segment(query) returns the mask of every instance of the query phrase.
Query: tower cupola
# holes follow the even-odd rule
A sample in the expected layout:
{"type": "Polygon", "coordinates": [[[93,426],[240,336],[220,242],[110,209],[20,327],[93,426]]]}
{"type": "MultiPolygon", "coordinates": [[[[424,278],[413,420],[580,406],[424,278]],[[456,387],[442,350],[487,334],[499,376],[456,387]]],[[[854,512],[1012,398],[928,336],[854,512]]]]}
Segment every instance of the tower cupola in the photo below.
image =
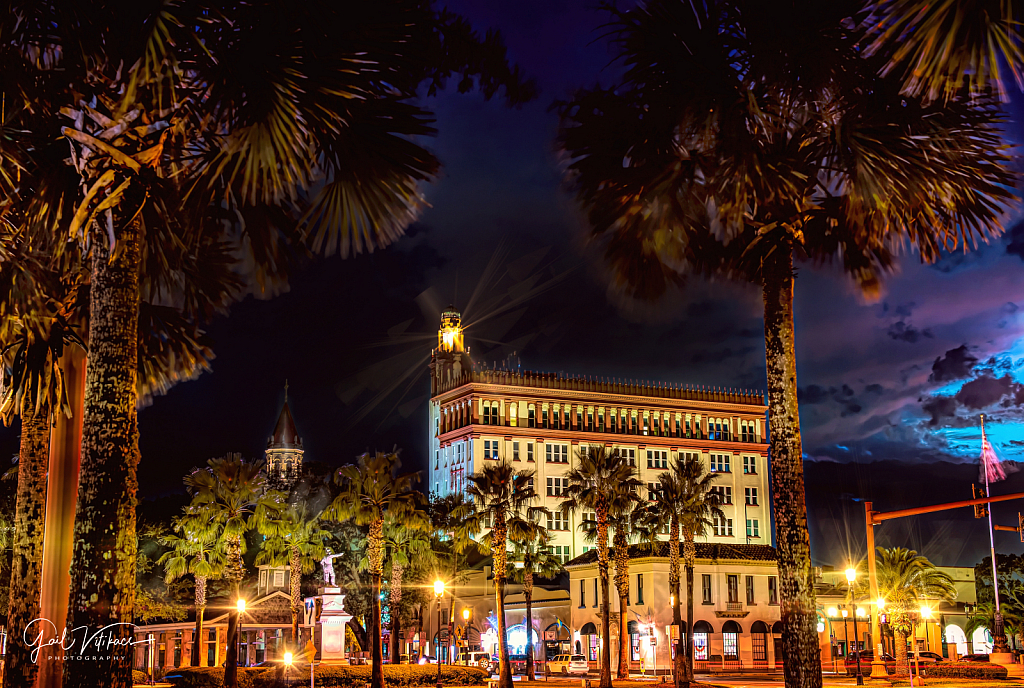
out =
{"type": "Polygon", "coordinates": [[[301,472],[304,451],[302,440],[298,434],[291,414],[288,402],[288,384],[286,380],[285,385],[285,397],[284,404],[277,421],[272,435],[268,439],[265,455],[268,474],[271,480],[279,486],[290,486],[297,480],[301,472]]]}

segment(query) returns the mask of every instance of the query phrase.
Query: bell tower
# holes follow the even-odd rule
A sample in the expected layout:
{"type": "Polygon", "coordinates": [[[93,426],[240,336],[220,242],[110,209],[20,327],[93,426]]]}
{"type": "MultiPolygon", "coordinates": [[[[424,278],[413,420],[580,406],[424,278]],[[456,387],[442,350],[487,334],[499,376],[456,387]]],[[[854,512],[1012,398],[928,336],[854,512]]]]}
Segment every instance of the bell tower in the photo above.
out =
{"type": "Polygon", "coordinates": [[[440,326],[438,332],[438,346],[432,351],[430,367],[431,373],[431,388],[432,394],[436,394],[443,386],[458,379],[461,375],[470,370],[469,351],[464,345],[464,337],[460,313],[451,306],[441,314],[440,326]]]}
{"type": "Polygon", "coordinates": [[[285,397],[284,404],[276,424],[273,435],[269,437],[265,454],[268,476],[271,482],[277,486],[284,487],[289,487],[295,483],[301,473],[304,452],[302,440],[298,435],[288,404],[288,384],[286,380],[285,385],[285,397]]]}

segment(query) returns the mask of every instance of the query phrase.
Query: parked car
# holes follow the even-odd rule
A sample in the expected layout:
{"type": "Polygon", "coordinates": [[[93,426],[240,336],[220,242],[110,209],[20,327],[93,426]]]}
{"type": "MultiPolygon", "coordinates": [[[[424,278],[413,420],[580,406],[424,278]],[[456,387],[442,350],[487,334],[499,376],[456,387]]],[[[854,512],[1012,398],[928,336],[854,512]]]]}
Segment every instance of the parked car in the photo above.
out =
{"type": "Polygon", "coordinates": [[[558,655],[548,662],[548,669],[550,673],[565,675],[586,675],[589,671],[589,665],[584,655],[574,655],[565,654],[558,655]]]}
{"type": "MultiPolygon", "coordinates": [[[[929,663],[934,663],[946,661],[940,654],[930,651],[921,651],[919,654],[919,661],[922,663],[928,662],[929,663]]],[[[912,662],[913,660],[913,655],[910,655],[912,662]]]]}
{"type": "Polygon", "coordinates": [[[979,653],[977,654],[972,654],[961,656],[958,661],[965,662],[990,662],[989,654],[983,654],[979,653]]]}
{"type": "Polygon", "coordinates": [[[418,658],[418,664],[430,664],[437,663],[436,657],[429,655],[424,655],[418,658]]]}
{"type": "MultiPolygon", "coordinates": [[[[874,658],[873,650],[865,650],[860,652],[860,665],[862,675],[869,675],[871,671],[871,664],[874,658]]],[[[857,672],[857,665],[855,653],[845,657],[845,668],[848,676],[855,676],[857,672]]],[[[882,658],[886,666],[887,673],[891,674],[895,672],[896,660],[892,655],[887,654],[883,654],[882,658]]]]}
{"type": "Polygon", "coordinates": [[[489,653],[481,651],[474,651],[472,652],[465,652],[460,655],[457,660],[457,664],[464,666],[475,666],[490,672],[491,667],[491,657],[489,653]]]}

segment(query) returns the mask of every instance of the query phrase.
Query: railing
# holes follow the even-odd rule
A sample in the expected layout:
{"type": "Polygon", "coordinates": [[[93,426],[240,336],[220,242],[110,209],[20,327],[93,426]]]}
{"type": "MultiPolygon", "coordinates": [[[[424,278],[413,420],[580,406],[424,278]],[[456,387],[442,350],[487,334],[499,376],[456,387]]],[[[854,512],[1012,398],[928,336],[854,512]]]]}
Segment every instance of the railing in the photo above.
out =
{"type": "Polygon", "coordinates": [[[727,605],[726,611],[731,612],[740,612],[744,611],[743,603],[739,602],[728,602],[727,605]]]}

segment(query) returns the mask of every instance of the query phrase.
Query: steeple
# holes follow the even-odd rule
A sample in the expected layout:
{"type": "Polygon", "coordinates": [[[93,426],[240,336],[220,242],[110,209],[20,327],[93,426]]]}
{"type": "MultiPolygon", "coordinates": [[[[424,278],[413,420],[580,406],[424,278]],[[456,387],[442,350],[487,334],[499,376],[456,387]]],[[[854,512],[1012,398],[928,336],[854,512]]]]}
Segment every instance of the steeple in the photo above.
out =
{"type": "Polygon", "coordinates": [[[272,436],[268,438],[267,448],[265,454],[267,465],[268,475],[272,481],[285,486],[289,486],[295,482],[300,474],[304,452],[302,440],[298,434],[291,414],[288,402],[288,384],[286,380],[284,388],[285,392],[284,404],[277,420],[272,436]]]}
{"type": "Polygon", "coordinates": [[[430,365],[432,393],[435,393],[440,386],[454,379],[458,379],[463,373],[471,370],[471,363],[469,359],[469,349],[464,346],[464,333],[462,325],[460,312],[450,306],[441,315],[440,325],[438,332],[438,345],[432,352],[430,365]]]}

